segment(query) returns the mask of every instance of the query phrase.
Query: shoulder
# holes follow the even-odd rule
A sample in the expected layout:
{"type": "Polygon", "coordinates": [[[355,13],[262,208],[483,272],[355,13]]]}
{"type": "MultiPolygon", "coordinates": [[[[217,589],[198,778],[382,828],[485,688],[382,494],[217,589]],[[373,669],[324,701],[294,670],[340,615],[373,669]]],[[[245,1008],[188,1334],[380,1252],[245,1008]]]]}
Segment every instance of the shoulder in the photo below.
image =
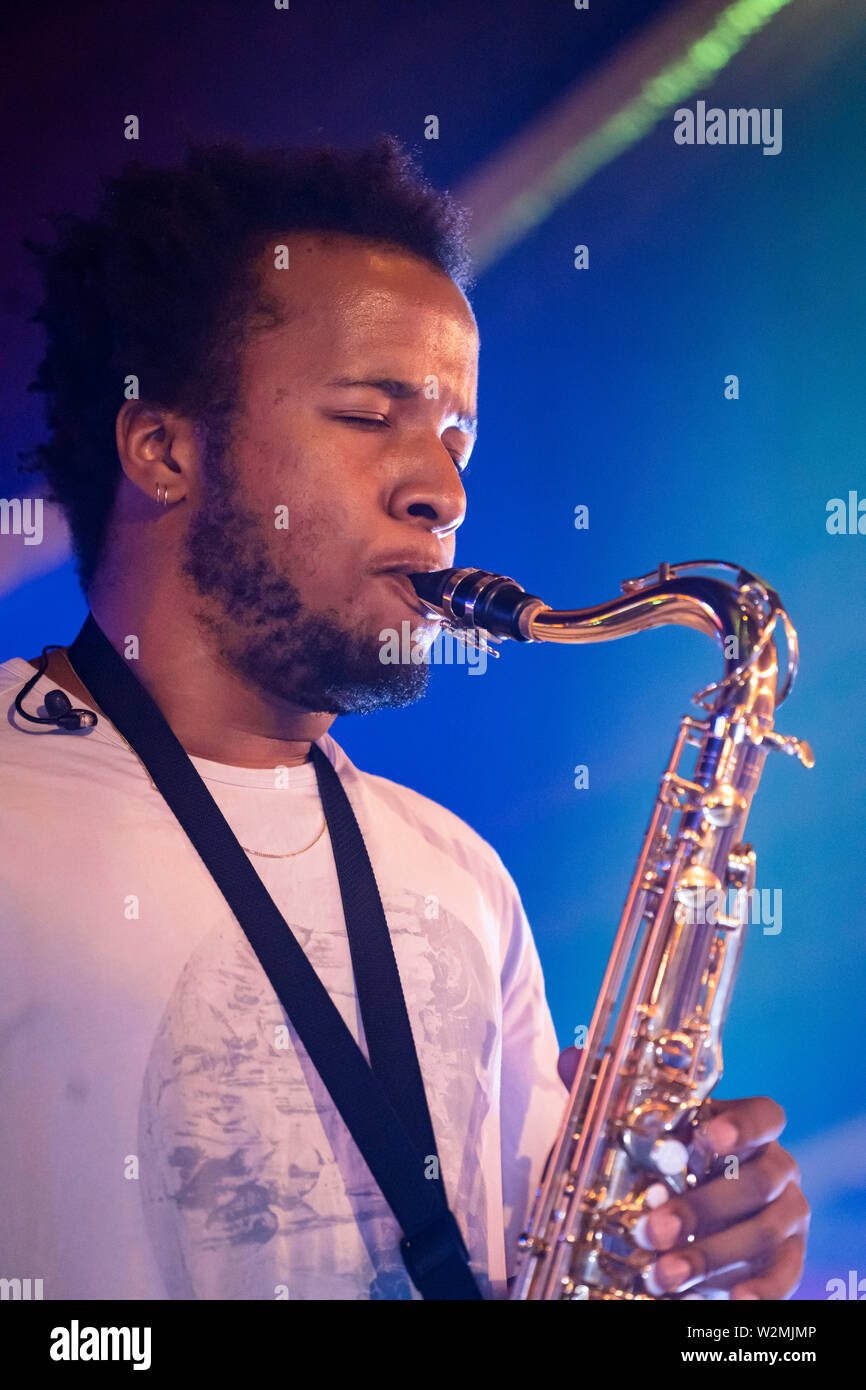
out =
{"type": "Polygon", "coordinates": [[[350,790],[354,787],[364,798],[367,807],[381,827],[388,820],[396,821],[423,836],[430,847],[445,852],[452,862],[481,876],[488,886],[497,885],[500,893],[510,898],[518,892],[500,856],[493,846],[465,820],[448,808],[412,787],[383,776],[358,769],[330,735],[318,742],[350,790]]]}
{"type": "Polygon", "coordinates": [[[8,694],[13,695],[20,689],[30,676],[37,676],[36,668],[31,666],[24,658],[16,657],[0,662],[0,700],[8,694]]]}
{"type": "MultiPolygon", "coordinates": [[[[12,657],[0,663],[0,741],[4,741],[7,751],[11,752],[11,747],[17,748],[21,741],[15,738],[16,730],[31,729],[37,727],[23,719],[15,707],[16,699],[31,679],[36,683],[38,678],[37,669],[22,657],[12,657]]],[[[21,703],[28,713],[35,714],[40,704],[39,696],[32,688],[21,703]]]]}

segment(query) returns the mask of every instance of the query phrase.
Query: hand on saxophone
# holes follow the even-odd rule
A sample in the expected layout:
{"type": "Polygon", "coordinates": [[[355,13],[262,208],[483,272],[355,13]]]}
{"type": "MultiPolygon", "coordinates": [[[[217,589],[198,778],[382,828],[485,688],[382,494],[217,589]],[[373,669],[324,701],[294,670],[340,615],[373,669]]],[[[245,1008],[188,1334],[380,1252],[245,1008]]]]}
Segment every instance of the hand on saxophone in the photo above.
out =
{"type": "MultiPolygon", "coordinates": [[[[782,1300],[792,1297],[802,1276],[811,1209],[800,1187],[800,1174],[794,1157],[777,1142],[787,1120],[781,1105],[766,1097],[754,1097],[727,1101],[714,1098],[703,1104],[704,1121],[696,1133],[696,1145],[711,1161],[709,1174],[685,1195],[667,1195],[663,1183],[657,1184],[659,1201],[642,1224],[640,1244],[661,1254],[651,1272],[655,1285],[647,1290],[655,1294],[678,1292],[741,1299],[782,1300]]],[[[561,1053],[558,1068],[561,1079],[570,1087],[577,1065],[580,1050],[570,1046],[561,1053]]]]}

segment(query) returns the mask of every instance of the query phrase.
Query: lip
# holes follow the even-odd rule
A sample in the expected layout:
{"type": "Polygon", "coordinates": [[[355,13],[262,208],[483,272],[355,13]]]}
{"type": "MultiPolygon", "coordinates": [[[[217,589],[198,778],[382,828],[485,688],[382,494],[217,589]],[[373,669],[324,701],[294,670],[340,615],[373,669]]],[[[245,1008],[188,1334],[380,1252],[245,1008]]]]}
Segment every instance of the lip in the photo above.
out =
{"type": "Polygon", "coordinates": [[[438,557],[425,557],[418,555],[413,557],[404,555],[376,565],[372,567],[375,573],[396,573],[404,575],[409,575],[413,573],[430,573],[445,567],[444,562],[438,557]]]}
{"type": "Polygon", "coordinates": [[[430,621],[436,621],[422,604],[408,576],[409,573],[418,573],[417,568],[413,567],[405,571],[389,569],[377,572],[375,577],[390,581],[394,591],[399,593],[404,602],[418,618],[430,621]]]}
{"type": "Polygon", "coordinates": [[[414,574],[435,572],[445,567],[445,562],[440,555],[436,555],[404,552],[381,557],[379,564],[371,566],[372,574],[395,581],[406,603],[416,615],[429,621],[435,621],[435,617],[421,601],[408,576],[414,574]]]}

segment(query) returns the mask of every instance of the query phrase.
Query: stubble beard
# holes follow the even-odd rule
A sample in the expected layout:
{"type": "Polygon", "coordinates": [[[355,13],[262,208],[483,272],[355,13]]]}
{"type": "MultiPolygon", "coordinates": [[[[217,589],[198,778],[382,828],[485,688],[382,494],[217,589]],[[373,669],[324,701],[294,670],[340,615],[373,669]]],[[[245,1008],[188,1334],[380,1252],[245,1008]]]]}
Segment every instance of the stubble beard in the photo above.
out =
{"type": "Polygon", "coordinates": [[[246,508],[220,454],[210,445],[205,456],[206,498],[191,519],[185,535],[182,570],[206,604],[193,612],[208,644],[231,671],[255,685],[265,696],[287,698],[306,710],[340,715],[403,707],[424,697],[429,679],[429,663],[382,663],[378,637],[342,628],[337,616],[306,610],[292,581],[274,565],[267,545],[266,520],[246,508]]]}

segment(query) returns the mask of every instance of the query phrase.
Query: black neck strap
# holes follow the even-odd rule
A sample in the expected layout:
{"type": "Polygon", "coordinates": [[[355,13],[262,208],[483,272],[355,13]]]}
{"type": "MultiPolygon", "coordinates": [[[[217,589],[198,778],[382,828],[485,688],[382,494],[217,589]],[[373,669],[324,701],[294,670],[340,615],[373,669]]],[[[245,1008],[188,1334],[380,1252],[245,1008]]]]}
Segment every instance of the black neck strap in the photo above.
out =
{"type": "Polygon", "coordinates": [[[358,823],[340,779],[325,754],[312,743],[312,756],[336,865],[364,1031],[370,1057],[368,1062],[183,748],[150,695],[89,614],[68,652],[69,661],[97,704],[141,760],[226,899],[403,1232],[401,1251],[407,1270],[424,1299],[481,1299],[457,1222],[448,1208],[424,1086],[389,932],[375,877],[358,823]]]}

